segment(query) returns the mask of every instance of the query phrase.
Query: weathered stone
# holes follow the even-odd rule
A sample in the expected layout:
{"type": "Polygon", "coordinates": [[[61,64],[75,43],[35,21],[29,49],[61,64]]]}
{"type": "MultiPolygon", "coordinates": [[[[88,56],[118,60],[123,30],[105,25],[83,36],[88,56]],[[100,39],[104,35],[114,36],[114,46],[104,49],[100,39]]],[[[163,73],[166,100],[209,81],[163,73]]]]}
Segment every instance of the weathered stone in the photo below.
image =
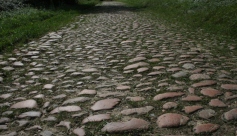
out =
{"type": "Polygon", "coordinates": [[[52,136],[54,134],[50,131],[46,130],[42,132],[41,131],[40,136],[52,136]]]}
{"type": "Polygon", "coordinates": [[[13,71],[15,69],[9,66],[6,67],[2,68],[4,71],[13,71]]]}
{"type": "Polygon", "coordinates": [[[147,61],[155,63],[153,62],[159,62],[161,60],[157,58],[152,58],[154,59],[150,59],[147,61]]]}
{"type": "Polygon", "coordinates": [[[115,122],[109,123],[104,126],[101,131],[104,132],[110,132],[108,133],[117,132],[131,131],[136,130],[145,130],[149,128],[150,123],[141,119],[132,118],[130,121],[124,122],[115,122]]]}
{"type": "Polygon", "coordinates": [[[85,136],[86,134],[84,129],[80,128],[77,128],[73,130],[73,133],[78,136],[85,136]]]}
{"type": "Polygon", "coordinates": [[[214,124],[203,124],[199,125],[193,128],[193,129],[196,134],[205,133],[209,133],[217,130],[218,128],[219,130],[220,125],[214,124]]]}
{"type": "Polygon", "coordinates": [[[197,80],[210,79],[210,76],[203,74],[194,74],[190,76],[189,79],[192,80],[197,80]]]}
{"type": "Polygon", "coordinates": [[[66,121],[62,121],[56,126],[65,126],[69,131],[70,127],[71,122],[66,121]]]}
{"type": "Polygon", "coordinates": [[[184,107],[183,111],[184,109],[185,113],[189,113],[187,114],[192,113],[198,110],[204,108],[201,106],[187,106],[185,107],[184,107]]]}
{"type": "Polygon", "coordinates": [[[222,94],[222,92],[211,88],[206,88],[208,89],[202,89],[201,92],[202,94],[210,97],[214,97],[218,95],[222,94]]]}
{"type": "Polygon", "coordinates": [[[41,121],[56,121],[57,120],[54,116],[50,116],[46,118],[41,119],[43,120],[41,121]]]}
{"type": "Polygon", "coordinates": [[[144,66],[149,66],[149,64],[145,62],[140,62],[130,65],[126,66],[124,69],[124,70],[128,70],[133,69],[144,66]]]}
{"type": "Polygon", "coordinates": [[[144,57],[137,57],[132,59],[131,59],[127,62],[136,62],[146,60],[146,58],[144,57]]]}
{"type": "Polygon", "coordinates": [[[173,113],[166,113],[168,114],[164,114],[158,117],[157,124],[160,128],[172,127],[176,127],[184,125],[188,122],[186,121],[189,121],[189,118],[185,116],[179,114],[173,113]]]}
{"type": "Polygon", "coordinates": [[[193,84],[192,86],[195,87],[201,87],[215,85],[216,83],[216,81],[212,80],[204,80],[206,81],[202,81],[198,83],[193,84]]]}
{"type": "Polygon", "coordinates": [[[88,97],[76,97],[78,98],[69,99],[65,101],[64,101],[62,105],[65,105],[79,102],[84,102],[90,100],[90,98],[88,97]]]}
{"type": "Polygon", "coordinates": [[[68,95],[62,94],[55,96],[51,99],[61,99],[66,97],[68,95]]]}
{"type": "Polygon", "coordinates": [[[223,84],[222,83],[221,88],[228,90],[237,90],[237,85],[233,84],[223,84]]]}
{"type": "Polygon", "coordinates": [[[222,119],[229,121],[230,120],[237,120],[237,109],[233,109],[229,111],[224,113],[222,116],[222,119]]]}
{"type": "Polygon", "coordinates": [[[25,65],[21,62],[14,62],[13,65],[15,67],[23,67],[25,65]]]}
{"type": "Polygon", "coordinates": [[[142,68],[137,69],[137,72],[140,73],[150,70],[148,69],[150,68],[144,67],[142,68]]]}
{"type": "Polygon", "coordinates": [[[195,93],[195,89],[193,88],[189,88],[188,90],[190,94],[194,94],[195,93]]]}
{"type": "Polygon", "coordinates": [[[142,97],[127,97],[125,98],[131,101],[144,101],[146,99],[142,97]]]}
{"type": "Polygon", "coordinates": [[[19,102],[11,106],[10,108],[16,108],[14,109],[25,108],[37,108],[37,102],[35,100],[29,99],[31,100],[27,100],[25,101],[19,102]]]}
{"type": "Polygon", "coordinates": [[[179,68],[170,68],[172,69],[167,69],[168,72],[172,72],[181,71],[183,69],[179,68]]]}
{"type": "Polygon", "coordinates": [[[128,90],[132,88],[129,86],[119,86],[115,89],[120,90],[128,90]]]}
{"type": "Polygon", "coordinates": [[[121,114],[125,115],[138,114],[138,115],[145,114],[154,109],[154,107],[152,106],[148,106],[144,107],[138,108],[129,109],[121,111],[121,114]]]}
{"type": "Polygon", "coordinates": [[[193,96],[188,96],[184,98],[182,98],[182,101],[201,101],[202,99],[202,98],[197,96],[191,95],[193,96]]]}
{"type": "Polygon", "coordinates": [[[149,73],[146,75],[150,76],[154,76],[162,74],[165,74],[165,72],[161,71],[156,71],[154,72],[149,73]]]}
{"type": "Polygon", "coordinates": [[[215,116],[216,112],[214,110],[210,109],[206,109],[202,110],[198,113],[199,117],[204,119],[208,119],[215,116]]]}
{"type": "Polygon", "coordinates": [[[156,70],[165,69],[167,67],[161,66],[154,66],[153,69],[156,70]]]}
{"type": "Polygon", "coordinates": [[[41,112],[35,111],[28,111],[30,112],[26,112],[19,115],[18,118],[24,118],[29,117],[33,118],[40,117],[41,116],[41,112]]]}
{"type": "Polygon", "coordinates": [[[12,93],[7,93],[9,94],[4,94],[0,95],[1,100],[2,99],[6,99],[12,96],[12,93]]]}
{"type": "Polygon", "coordinates": [[[94,90],[85,89],[83,90],[79,93],[77,94],[80,95],[94,95],[98,93],[94,90]]]}
{"type": "Polygon", "coordinates": [[[48,84],[44,85],[43,89],[51,89],[55,86],[52,84],[48,84]]]}
{"type": "Polygon", "coordinates": [[[168,102],[164,104],[163,107],[165,109],[177,108],[178,104],[174,102],[168,102]]]}
{"type": "Polygon", "coordinates": [[[215,107],[227,107],[227,105],[223,103],[223,102],[218,99],[212,99],[209,103],[210,106],[215,107]]]}
{"type": "Polygon", "coordinates": [[[182,71],[179,72],[174,74],[173,73],[172,77],[177,78],[184,77],[189,73],[182,71]]]}
{"type": "Polygon", "coordinates": [[[0,125],[0,130],[7,130],[8,128],[8,126],[6,125],[0,125]]]}
{"type": "Polygon", "coordinates": [[[94,68],[90,68],[88,69],[83,69],[82,72],[89,73],[97,72],[98,70],[94,68]]]}
{"type": "Polygon", "coordinates": [[[100,122],[101,121],[110,119],[110,114],[98,114],[100,115],[95,115],[87,117],[84,119],[83,118],[82,124],[84,124],[90,122],[100,122]]]}
{"type": "Polygon", "coordinates": [[[7,134],[1,135],[0,136],[17,136],[18,135],[17,132],[12,132],[7,134]]]}
{"type": "Polygon", "coordinates": [[[156,95],[153,99],[155,101],[162,100],[163,99],[176,97],[184,95],[184,93],[178,92],[168,92],[170,93],[165,93],[156,95]]]}
{"type": "Polygon", "coordinates": [[[116,99],[118,98],[114,99],[106,99],[98,101],[90,108],[94,111],[102,110],[111,109],[120,102],[120,99],[116,99]]]}
{"type": "Polygon", "coordinates": [[[119,97],[126,96],[126,94],[121,92],[106,92],[108,93],[99,94],[99,98],[100,97],[104,98],[110,96],[119,97]]]}
{"type": "Polygon", "coordinates": [[[34,125],[36,126],[33,126],[29,128],[25,129],[25,130],[29,131],[32,130],[42,130],[42,127],[38,125],[34,125]]]}
{"type": "Polygon", "coordinates": [[[182,66],[182,67],[186,69],[194,69],[195,67],[196,66],[190,63],[187,63],[182,66]]]}
{"type": "Polygon", "coordinates": [[[49,113],[52,114],[63,112],[61,111],[72,112],[81,111],[81,108],[78,106],[67,106],[63,107],[60,107],[56,108],[49,113]]]}

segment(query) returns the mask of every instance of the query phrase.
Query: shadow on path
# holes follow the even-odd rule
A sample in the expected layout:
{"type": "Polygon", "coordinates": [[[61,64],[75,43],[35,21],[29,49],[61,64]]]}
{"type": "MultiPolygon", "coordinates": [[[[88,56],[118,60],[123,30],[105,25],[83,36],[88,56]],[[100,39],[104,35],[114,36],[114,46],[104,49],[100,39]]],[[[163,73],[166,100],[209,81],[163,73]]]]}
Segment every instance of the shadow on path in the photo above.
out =
{"type": "Polygon", "coordinates": [[[101,13],[108,13],[115,14],[119,13],[123,11],[137,11],[140,9],[131,7],[125,6],[127,5],[121,2],[109,1],[105,1],[103,2],[102,3],[102,4],[96,6],[92,9],[88,10],[87,14],[89,12],[96,14],[101,13]]]}

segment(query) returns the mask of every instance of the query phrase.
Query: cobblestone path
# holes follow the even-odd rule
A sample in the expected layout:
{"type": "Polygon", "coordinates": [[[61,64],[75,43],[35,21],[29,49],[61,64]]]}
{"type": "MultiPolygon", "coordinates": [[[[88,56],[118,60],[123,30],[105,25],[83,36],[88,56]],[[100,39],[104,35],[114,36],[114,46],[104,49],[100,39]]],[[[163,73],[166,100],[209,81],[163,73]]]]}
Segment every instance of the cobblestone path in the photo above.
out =
{"type": "MultiPolygon", "coordinates": [[[[177,135],[188,136],[192,135],[235,136],[236,132],[237,107],[236,100],[237,96],[236,55],[230,58],[223,56],[213,55],[209,49],[205,48],[205,44],[211,46],[217,44],[217,41],[199,38],[194,38],[196,33],[190,33],[191,39],[175,30],[168,29],[158,21],[147,18],[145,13],[133,12],[115,2],[104,2],[97,12],[79,16],[78,21],[56,32],[52,32],[35,41],[30,42],[24,47],[16,48],[12,54],[4,54],[0,56],[1,73],[0,80],[1,84],[0,97],[0,135],[9,136],[50,136],[54,135],[59,136],[77,135],[82,136],[97,136],[101,135],[112,136],[144,136],[177,135]]],[[[234,49],[233,45],[229,45],[230,49],[229,55],[234,49]]]]}

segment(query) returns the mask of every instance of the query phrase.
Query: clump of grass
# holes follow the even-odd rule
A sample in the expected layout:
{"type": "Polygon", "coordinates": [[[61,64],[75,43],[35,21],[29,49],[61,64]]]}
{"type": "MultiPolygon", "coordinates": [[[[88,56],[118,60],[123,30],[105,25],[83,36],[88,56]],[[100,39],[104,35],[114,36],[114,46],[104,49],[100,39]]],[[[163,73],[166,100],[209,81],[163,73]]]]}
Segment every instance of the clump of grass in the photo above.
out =
{"type": "Polygon", "coordinates": [[[224,35],[229,36],[235,38],[237,37],[237,1],[227,0],[194,0],[196,1],[190,0],[119,0],[127,3],[132,6],[140,8],[145,8],[152,12],[148,12],[161,18],[165,19],[174,23],[180,22],[180,24],[184,24],[189,27],[193,29],[193,28],[198,29],[203,29],[216,34],[224,35]]]}
{"type": "Polygon", "coordinates": [[[80,4],[76,5],[63,5],[56,8],[50,7],[52,8],[46,9],[39,9],[31,7],[28,6],[20,9],[7,11],[1,11],[0,14],[0,52],[7,51],[11,51],[14,47],[14,46],[28,42],[34,38],[38,38],[46,33],[50,31],[55,31],[76,19],[74,18],[79,15],[85,10],[95,5],[95,4],[99,2],[95,0],[89,2],[88,1],[80,2],[80,4]]]}

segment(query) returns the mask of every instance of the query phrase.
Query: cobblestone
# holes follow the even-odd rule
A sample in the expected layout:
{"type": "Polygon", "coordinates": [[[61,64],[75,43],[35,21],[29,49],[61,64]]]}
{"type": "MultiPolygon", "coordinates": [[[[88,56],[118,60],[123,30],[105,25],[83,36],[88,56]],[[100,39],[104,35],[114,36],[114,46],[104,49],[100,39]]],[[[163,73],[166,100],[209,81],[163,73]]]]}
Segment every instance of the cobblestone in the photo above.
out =
{"type": "MultiPolygon", "coordinates": [[[[237,129],[234,122],[237,118],[236,102],[237,94],[236,66],[237,56],[233,54],[234,48],[227,53],[233,55],[229,58],[211,50],[220,44],[217,40],[202,32],[202,35],[194,32],[183,32],[175,26],[170,27],[158,18],[154,19],[148,13],[138,12],[118,2],[103,1],[102,5],[97,6],[93,12],[76,17],[76,21],[57,31],[51,32],[40,38],[30,42],[21,47],[16,47],[13,53],[3,53],[0,58],[0,117],[0,135],[51,135],[66,136],[75,134],[79,136],[90,135],[116,135],[118,131],[120,136],[135,135],[185,135],[206,134],[215,136],[226,135],[235,135],[237,129]]],[[[225,40],[221,45],[236,46],[229,45],[225,40]]]]}

